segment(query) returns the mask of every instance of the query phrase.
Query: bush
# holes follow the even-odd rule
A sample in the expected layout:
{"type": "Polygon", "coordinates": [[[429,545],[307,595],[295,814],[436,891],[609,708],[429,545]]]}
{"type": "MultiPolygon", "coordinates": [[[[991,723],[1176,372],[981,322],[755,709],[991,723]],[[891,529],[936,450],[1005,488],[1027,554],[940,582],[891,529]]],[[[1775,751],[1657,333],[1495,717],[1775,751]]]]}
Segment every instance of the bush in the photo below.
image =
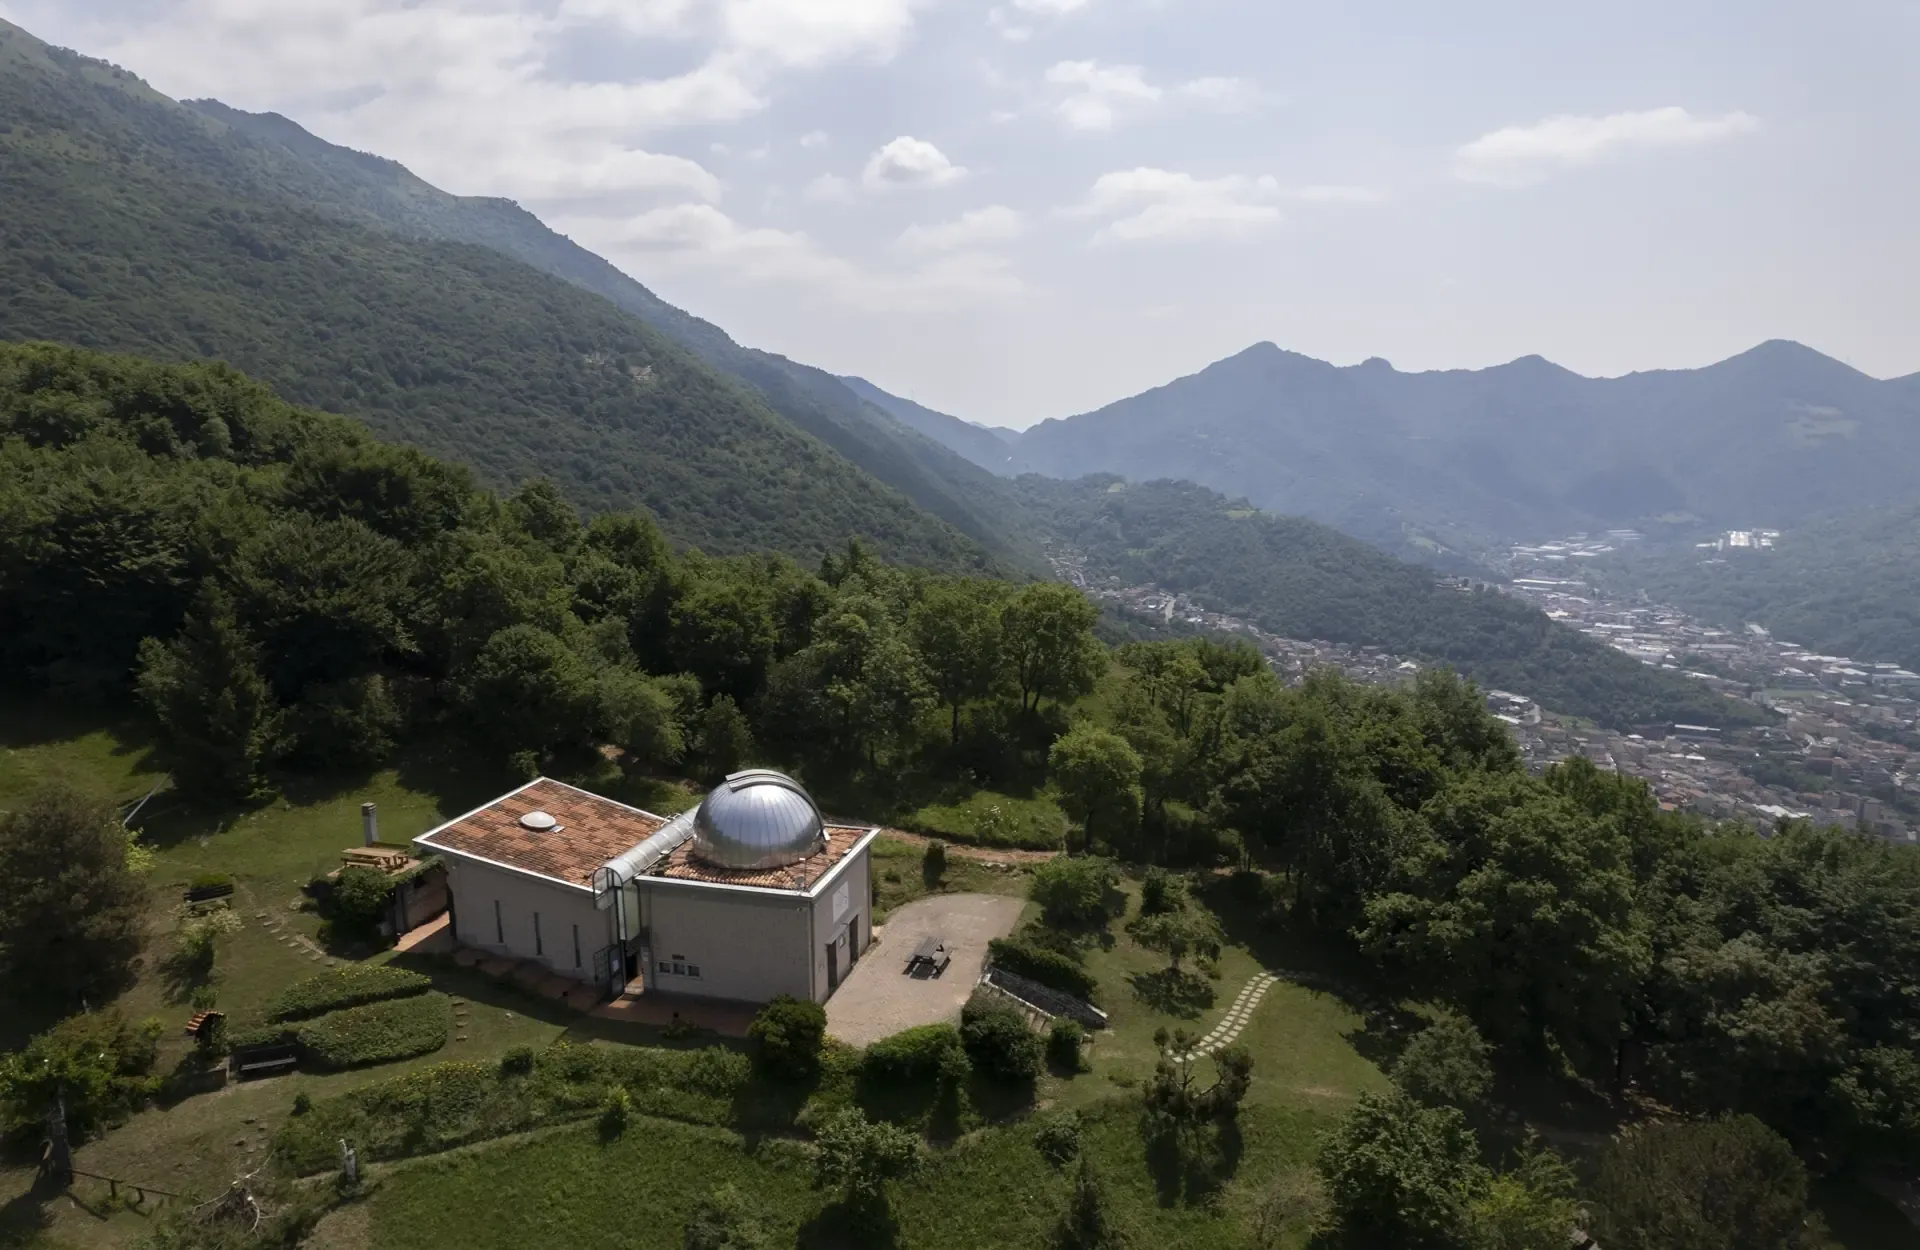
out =
{"type": "Polygon", "coordinates": [[[1041,907],[1043,922],[1054,927],[1071,928],[1103,926],[1112,915],[1117,893],[1118,875],[1110,862],[1098,858],[1061,856],[1048,861],[1034,871],[1028,894],[1041,907]]]}
{"type": "Polygon", "coordinates": [[[1392,1080],[1411,1096],[1425,1104],[1467,1107],[1483,1098],[1492,1081],[1487,1044],[1469,1020],[1455,1012],[1443,1012],[1411,1041],[1392,1069],[1392,1080]]]}
{"type": "Polygon", "coordinates": [[[623,1135],[630,1123],[632,1114],[632,1099],[624,1086],[615,1085],[608,1089],[603,1105],[599,1125],[603,1137],[614,1138],[623,1135]]]}
{"type": "Polygon", "coordinates": [[[1014,974],[1089,1001],[1094,999],[1099,984],[1074,957],[1063,952],[1018,938],[990,940],[989,947],[990,959],[994,965],[1014,974]]]}
{"type": "Polygon", "coordinates": [[[1185,890],[1182,881],[1162,868],[1151,868],[1143,880],[1139,912],[1143,915],[1151,915],[1178,910],[1184,903],[1185,890]]]}
{"type": "Polygon", "coordinates": [[[231,874],[223,872],[207,872],[195,875],[188,881],[188,890],[193,891],[226,887],[234,884],[234,879],[231,874]]]}
{"type": "Polygon", "coordinates": [[[362,865],[350,865],[341,869],[334,882],[327,904],[327,919],[343,932],[355,936],[372,936],[386,918],[388,901],[394,885],[384,872],[362,865]]]}
{"type": "Polygon", "coordinates": [[[229,1048],[229,1029],[224,1015],[215,1014],[204,1020],[195,1035],[196,1048],[202,1056],[210,1058],[225,1055],[229,1048]]]}
{"type": "Polygon", "coordinates": [[[764,1250],[773,1243],[766,1229],[772,1218],[759,1202],[729,1184],[717,1189],[698,1204],[686,1223],[683,1234],[683,1250],[764,1250]]]}
{"type": "Polygon", "coordinates": [[[908,1029],[871,1044],[866,1051],[861,1064],[863,1074],[879,1082],[902,1084],[934,1081],[954,1074],[965,1052],[959,1031],[949,1024],[935,1024],[908,1029]]]}
{"type": "Polygon", "coordinates": [[[686,1082],[690,1087],[715,1096],[728,1096],[751,1080],[751,1062],[747,1056],[726,1046],[714,1045],[699,1051],[694,1057],[688,1069],[686,1082]]]}
{"type": "Polygon", "coordinates": [[[961,1040],[968,1056],[976,1068],[1000,1080],[1014,1083],[1031,1081],[1039,1075],[1042,1059],[1042,1043],[1019,1010],[982,995],[977,995],[964,1007],[961,1040]]]}
{"type": "Polygon", "coordinates": [[[1604,1149],[1591,1195],[1595,1209],[1594,1233],[1602,1246],[1641,1250],[1672,1245],[1707,1250],[1766,1247],[1772,1250],[1811,1250],[1829,1245],[1807,1207],[1809,1176],[1787,1141],[1750,1115],[1705,1122],[1667,1122],[1629,1129],[1604,1149]]]}
{"type": "Polygon", "coordinates": [[[1062,1072],[1079,1072],[1084,1070],[1083,1050],[1085,1031],[1078,1021],[1065,1018],[1056,1018],[1050,1028],[1046,1043],[1046,1053],[1049,1063],[1062,1072]]]}
{"type": "Polygon", "coordinates": [[[762,1069],[787,1079],[806,1080],[818,1072],[826,1025],[826,1012],[820,1004],[783,995],[772,999],[757,1015],[749,1029],[749,1037],[754,1047],[755,1060],[762,1069]]]}
{"type": "Polygon", "coordinates": [[[536,1053],[532,1047],[523,1045],[510,1048],[500,1059],[500,1072],[502,1076],[523,1076],[532,1072],[535,1064],[536,1053]]]}
{"type": "Polygon", "coordinates": [[[930,885],[939,882],[947,869],[947,847],[945,842],[935,839],[927,844],[923,858],[923,878],[930,885]]]}
{"type": "Polygon", "coordinates": [[[1035,1147],[1051,1166],[1060,1169],[1079,1155],[1082,1144],[1081,1123],[1077,1114],[1070,1110],[1046,1118],[1035,1136],[1035,1147]]]}
{"type": "Polygon", "coordinates": [[[377,1002],[334,1012],[300,1024],[294,1032],[304,1058],[323,1068],[347,1068],[408,1058],[438,1050],[447,1042],[450,1018],[449,1003],[445,994],[433,993],[414,997],[377,1002]]]}
{"type": "Polygon", "coordinates": [[[292,1106],[292,1115],[301,1116],[308,1114],[312,1109],[313,1105],[310,1094],[305,1091],[300,1091],[295,1096],[292,1106]]]}
{"type": "Polygon", "coordinates": [[[424,994],[431,989],[431,980],[426,975],[391,966],[371,965],[345,965],[290,985],[269,1007],[266,1018],[271,1021],[296,1021],[319,1016],[334,1011],[382,1001],[424,994]]]}
{"type": "Polygon", "coordinates": [[[244,1029],[229,1029],[228,1044],[230,1051],[244,1051],[259,1047],[281,1045],[295,1042],[298,1025],[290,1023],[270,1023],[257,1024],[244,1029]]]}

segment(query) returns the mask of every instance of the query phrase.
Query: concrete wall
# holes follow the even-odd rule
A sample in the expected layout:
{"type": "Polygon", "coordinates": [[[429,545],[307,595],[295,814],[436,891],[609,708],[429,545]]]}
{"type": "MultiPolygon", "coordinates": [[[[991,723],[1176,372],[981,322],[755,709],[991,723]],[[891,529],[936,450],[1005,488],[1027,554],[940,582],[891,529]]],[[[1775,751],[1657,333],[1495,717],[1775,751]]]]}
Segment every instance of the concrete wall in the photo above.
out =
{"type": "Polygon", "coordinates": [[[837,974],[843,982],[855,958],[864,953],[871,940],[871,886],[868,848],[863,848],[841,865],[814,901],[813,942],[811,956],[813,997],[824,1002],[835,987],[830,981],[827,947],[845,931],[849,940],[836,950],[837,974]],[[836,898],[844,902],[844,909],[836,920],[836,898]]]}
{"type": "Polygon", "coordinates": [[[591,893],[474,861],[448,856],[448,884],[452,899],[457,942],[513,957],[541,961],[563,976],[593,981],[595,954],[610,941],[608,913],[595,910],[591,893]],[[579,959],[576,967],[573,926],[579,929],[579,959]],[[539,940],[536,944],[534,914],[539,915],[539,940]],[[499,906],[499,926],[496,930],[496,902],[499,906]]]}
{"type": "Polygon", "coordinates": [[[807,999],[816,996],[809,979],[809,902],[802,896],[723,889],[661,879],[642,880],[653,963],[644,973],[648,990],[762,1003],[782,993],[807,999]],[[662,973],[659,965],[677,961],[685,968],[698,967],[699,975],[662,973]]]}

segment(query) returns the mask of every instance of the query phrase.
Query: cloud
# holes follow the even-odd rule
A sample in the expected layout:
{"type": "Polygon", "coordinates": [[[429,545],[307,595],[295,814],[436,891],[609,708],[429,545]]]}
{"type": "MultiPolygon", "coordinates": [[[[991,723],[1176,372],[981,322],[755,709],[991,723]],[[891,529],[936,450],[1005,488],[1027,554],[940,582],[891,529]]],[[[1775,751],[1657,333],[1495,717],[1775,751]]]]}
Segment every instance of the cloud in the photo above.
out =
{"type": "Polygon", "coordinates": [[[824,173],[813,179],[803,191],[804,198],[814,202],[840,204],[851,203],[856,197],[854,186],[846,179],[833,173],[824,173]]]}
{"type": "Polygon", "coordinates": [[[962,213],[957,219],[931,225],[910,225],[899,238],[899,245],[906,250],[920,252],[944,252],[1008,241],[1018,237],[1024,230],[1024,218],[1014,209],[1001,205],[994,205],[962,213]]]}
{"type": "Polygon", "coordinates": [[[1056,105],[1058,113],[1070,128],[1086,130],[1111,129],[1119,110],[1150,106],[1161,100],[1163,90],[1145,81],[1144,69],[1135,65],[1104,65],[1092,60],[1058,62],[1046,71],[1045,80],[1049,85],[1066,89],[1067,93],[1056,105]]]}
{"type": "Polygon", "coordinates": [[[988,24],[1010,42],[1025,42],[1036,33],[1034,20],[1056,22],[1088,6],[1091,0],[1011,0],[1010,4],[990,9],[987,16],[988,24]]]}
{"type": "Polygon", "coordinates": [[[958,251],[901,269],[863,267],[824,248],[804,233],[743,226],[713,205],[687,204],[652,210],[631,217],[568,219],[564,230],[585,245],[641,271],[705,271],[736,283],[756,285],[801,285],[816,293],[857,306],[924,310],[951,304],[956,299],[1000,300],[1022,293],[1026,286],[1004,257],[973,251],[958,251]]]}
{"type": "Polygon", "coordinates": [[[830,140],[826,132],[816,129],[801,136],[798,141],[800,147],[806,150],[816,150],[828,146],[830,140]]]}
{"type": "Polygon", "coordinates": [[[1454,171],[1461,180],[1507,186],[1534,184],[1558,171],[1590,165],[1620,154],[1636,151],[1692,147],[1755,130],[1760,122],[1754,115],[1738,111],[1712,116],[1698,116],[1676,105],[1657,109],[1600,116],[1555,115],[1529,126],[1508,127],[1485,134],[1457,150],[1454,171]]]}
{"type": "Polygon", "coordinates": [[[1056,105],[1056,112],[1070,128],[1089,131],[1111,129],[1119,120],[1145,113],[1170,96],[1225,111],[1238,111],[1252,106],[1260,96],[1255,86],[1239,78],[1213,76],[1194,79],[1169,90],[1149,81],[1142,66],[1127,64],[1103,64],[1094,60],[1060,61],[1045,71],[1045,83],[1064,92],[1056,105]]]}
{"type": "Polygon", "coordinates": [[[909,136],[899,136],[885,144],[870,157],[862,173],[862,183],[871,189],[930,189],[950,184],[965,176],[967,171],[950,160],[932,143],[909,136]]]}
{"type": "Polygon", "coordinates": [[[718,198],[719,182],[693,161],[660,153],[661,136],[675,128],[733,122],[765,111],[781,76],[850,61],[885,62],[907,42],[922,0],[274,0],[146,0],[111,22],[55,0],[20,0],[21,15],[46,33],[149,74],[158,89],[179,97],[214,95],[240,108],[280,111],[333,141],[391,156],[448,190],[566,204],[575,199],[647,192],[718,198]],[[579,47],[588,40],[618,48],[623,40],[645,40],[651,70],[605,69],[584,78],[574,68],[579,47]]]}
{"type": "Polygon", "coordinates": [[[1226,111],[1236,111],[1249,108],[1259,100],[1259,92],[1253,85],[1238,77],[1208,76],[1187,82],[1178,89],[1180,94],[1191,99],[1204,102],[1226,111]]]}
{"type": "Polygon", "coordinates": [[[1188,173],[1141,167],[1104,174],[1095,181],[1084,203],[1072,211],[1078,215],[1103,216],[1109,219],[1094,235],[1094,242],[1133,242],[1162,239],[1232,236],[1278,224],[1283,217],[1278,203],[1286,194],[1272,176],[1229,175],[1212,179],[1199,179],[1188,173]]]}

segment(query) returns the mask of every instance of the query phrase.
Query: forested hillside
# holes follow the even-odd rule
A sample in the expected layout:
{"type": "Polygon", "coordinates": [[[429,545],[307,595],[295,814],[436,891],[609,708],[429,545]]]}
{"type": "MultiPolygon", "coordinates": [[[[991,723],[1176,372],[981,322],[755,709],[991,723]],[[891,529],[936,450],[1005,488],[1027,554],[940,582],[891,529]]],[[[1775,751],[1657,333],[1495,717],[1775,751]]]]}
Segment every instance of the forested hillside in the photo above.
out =
{"type": "Polygon", "coordinates": [[[48,339],[175,359],[226,358],[301,403],[363,417],[382,433],[467,462],[497,486],[545,472],[585,508],[648,507],[675,539],[723,552],[773,548],[815,556],[857,533],[889,555],[936,567],[976,567],[980,547],[782,419],[753,394],[600,297],[483,247],[402,237],[311,210],[253,143],[241,143],[216,121],[159,97],[126,72],[47,47],[3,23],[0,30],[0,339],[48,339]]]}
{"type": "Polygon", "coordinates": [[[425,183],[396,162],[326,143],[287,118],[238,111],[211,99],[184,103],[228,129],[237,143],[248,144],[257,175],[316,210],[409,236],[482,245],[602,296],[697,355],[718,370],[752,386],[772,408],[858,466],[1006,559],[1038,569],[1039,553],[1017,515],[999,503],[1005,493],[992,475],[854,394],[841,380],[810,366],[738,345],[723,329],[664,302],[633,278],[551,229],[517,204],[499,198],[454,196],[425,183]]]}
{"type": "Polygon", "coordinates": [[[1547,707],[1617,726],[1681,718],[1719,725],[1752,722],[1758,711],[1679,676],[1651,669],[1548,618],[1535,608],[1488,590],[1462,591],[1422,569],[1393,560],[1366,544],[1308,520],[1270,516],[1193,484],[1161,481],[1129,484],[1108,476],[1063,484],[1029,474],[1019,483],[1065,543],[1087,555],[1090,575],[1115,575],[1128,584],[1152,582],[1286,636],[1370,646],[1451,664],[1484,686],[1524,692],[1547,707]]]}
{"type": "Polygon", "coordinates": [[[1785,532],[1770,550],[1701,551],[1688,544],[1640,549],[1628,547],[1592,571],[1621,592],[1646,590],[1656,601],[1670,603],[1732,628],[1756,622],[1779,637],[1823,652],[1920,669],[1920,504],[1830,520],[1785,532]]]}

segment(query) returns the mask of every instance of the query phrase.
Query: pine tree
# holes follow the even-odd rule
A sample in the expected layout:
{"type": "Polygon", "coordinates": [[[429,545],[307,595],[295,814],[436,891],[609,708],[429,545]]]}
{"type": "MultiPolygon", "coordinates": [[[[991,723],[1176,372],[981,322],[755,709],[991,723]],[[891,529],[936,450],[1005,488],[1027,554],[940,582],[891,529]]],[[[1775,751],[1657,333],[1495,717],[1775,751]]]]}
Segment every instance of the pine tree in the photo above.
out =
{"type": "Polygon", "coordinates": [[[246,800],[260,797],[268,790],[261,771],[277,745],[284,718],[261,671],[259,648],[241,628],[228,597],[212,587],[203,589],[177,635],[169,644],[150,638],[141,643],[138,690],[168,733],[171,772],[181,789],[223,798],[246,800]]]}
{"type": "Polygon", "coordinates": [[[1110,1212],[1108,1196],[1089,1157],[1083,1153],[1068,1204],[1055,1231],[1053,1242],[1055,1250],[1119,1250],[1127,1244],[1127,1238],[1110,1212]]]}

